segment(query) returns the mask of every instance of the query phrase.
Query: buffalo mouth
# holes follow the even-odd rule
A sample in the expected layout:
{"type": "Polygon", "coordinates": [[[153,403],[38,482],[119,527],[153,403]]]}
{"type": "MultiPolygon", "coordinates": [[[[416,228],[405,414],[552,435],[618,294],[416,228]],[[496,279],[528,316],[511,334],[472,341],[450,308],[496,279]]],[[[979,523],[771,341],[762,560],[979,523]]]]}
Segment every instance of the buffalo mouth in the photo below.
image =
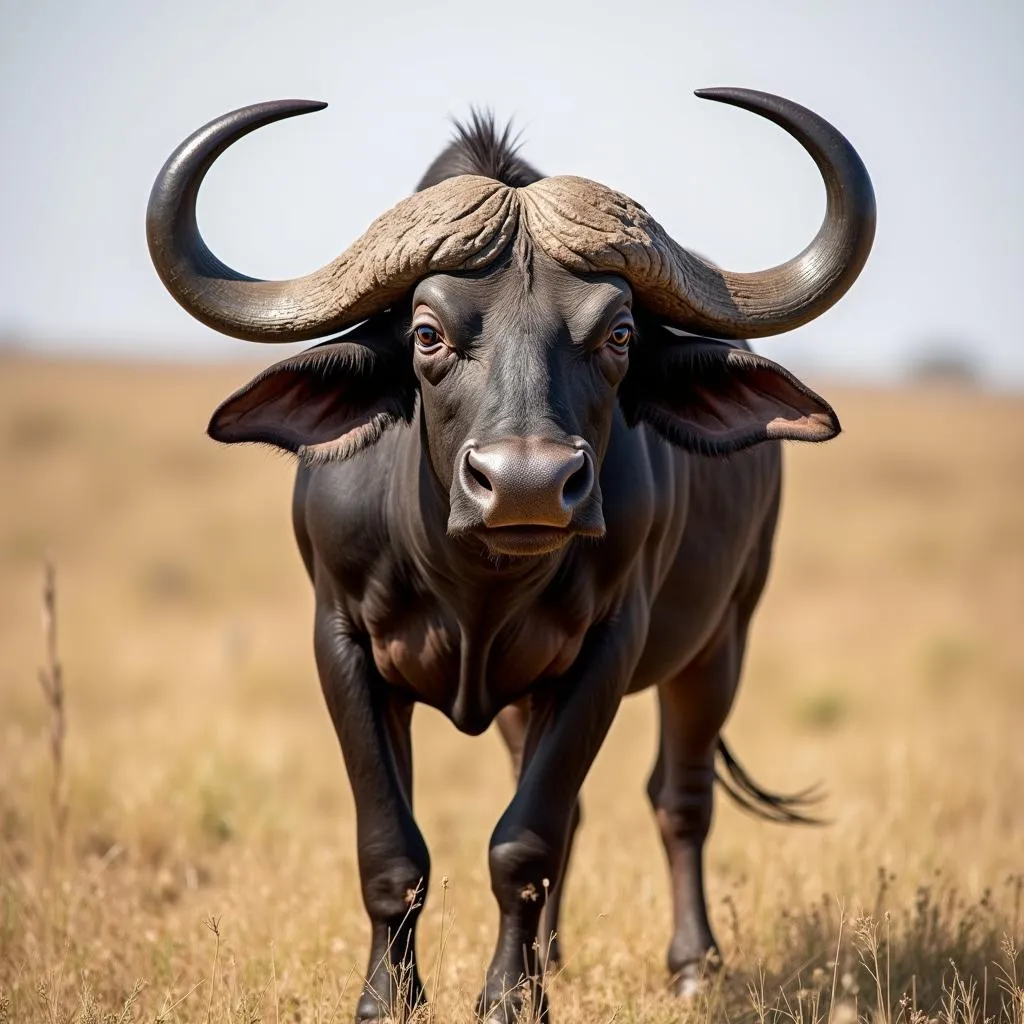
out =
{"type": "Polygon", "coordinates": [[[515,557],[527,557],[553,553],[566,545],[575,533],[572,529],[547,526],[516,525],[481,529],[476,533],[488,549],[497,554],[515,557]]]}
{"type": "Polygon", "coordinates": [[[472,532],[492,554],[508,557],[535,557],[554,553],[565,547],[576,535],[600,535],[604,532],[582,529],[572,525],[564,528],[545,525],[522,525],[482,528],[472,532]]]}

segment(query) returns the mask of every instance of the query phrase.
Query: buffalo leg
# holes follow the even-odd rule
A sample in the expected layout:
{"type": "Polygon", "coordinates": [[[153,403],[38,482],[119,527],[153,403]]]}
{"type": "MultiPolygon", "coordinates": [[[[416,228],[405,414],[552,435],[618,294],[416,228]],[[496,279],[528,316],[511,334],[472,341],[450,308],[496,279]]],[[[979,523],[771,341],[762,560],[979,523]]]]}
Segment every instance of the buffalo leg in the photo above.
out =
{"type": "Polygon", "coordinates": [[[673,931],[667,954],[667,964],[675,991],[681,995],[694,994],[707,970],[717,964],[718,950],[707,915],[703,867],[703,849],[712,819],[715,754],[718,736],[735,696],[743,640],[730,623],[698,661],[659,689],[660,735],[658,758],[648,783],[648,793],[658,824],[668,862],[673,909],[673,931]]]}
{"type": "MultiPolygon", "coordinates": [[[[559,923],[564,883],[574,840],[581,819],[580,800],[576,800],[569,825],[558,880],[547,893],[539,934],[540,945],[539,956],[544,969],[557,969],[562,963],[559,923]]],[[[497,720],[500,733],[508,748],[517,781],[522,771],[523,752],[529,717],[529,708],[527,702],[520,702],[502,709],[497,720]]]]}
{"type": "Polygon", "coordinates": [[[357,1023],[401,1018],[423,1000],[423,989],[416,964],[415,931],[429,876],[429,857],[425,842],[414,820],[411,805],[410,701],[396,698],[379,675],[366,647],[348,633],[335,614],[318,611],[315,635],[315,649],[322,686],[346,764],[356,807],[358,858],[363,899],[371,924],[371,948],[365,983],[356,1011],[357,1023]]]}
{"type": "Polygon", "coordinates": [[[547,692],[534,695],[522,755],[523,767],[515,795],[492,833],[489,856],[492,889],[499,907],[498,939],[478,1003],[478,1015],[486,1020],[509,1024],[519,1018],[528,991],[535,1019],[548,1020],[537,937],[545,889],[557,886],[579,790],[614,717],[639,653],[633,641],[644,636],[646,626],[635,609],[622,609],[619,634],[609,625],[593,629],[570,674],[547,692]]]}

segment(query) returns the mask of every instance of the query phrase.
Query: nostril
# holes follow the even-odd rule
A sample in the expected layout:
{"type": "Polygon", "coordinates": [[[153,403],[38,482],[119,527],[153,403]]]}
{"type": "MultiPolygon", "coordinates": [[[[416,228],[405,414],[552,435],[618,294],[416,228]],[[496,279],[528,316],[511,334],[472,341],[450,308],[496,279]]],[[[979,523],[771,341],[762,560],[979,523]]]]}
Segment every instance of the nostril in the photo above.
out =
{"type": "Polygon", "coordinates": [[[489,492],[493,491],[492,484],[486,475],[480,470],[468,462],[468,469],[471,476],[480,487],[489,492]]]}
{"type": "Polygon", "coordinates": [[[576,505],[585,498],[591,489],[592,481],[592,474],[589,460],[585,460],[582,466],[567,479],[563,489],[563,501],[569,505],[576,505]]]}
{"type": "Polygon", "coordinates": [[[494,485],[486,470],[486,456],[476,451],[473,447],[469,447],[464,456],[462,474],[463,485],[470,494],[475,494],[477,499],[489,501],[494,499],[489,497],[485,499],[484,495],[494,495],[494,485]]]}

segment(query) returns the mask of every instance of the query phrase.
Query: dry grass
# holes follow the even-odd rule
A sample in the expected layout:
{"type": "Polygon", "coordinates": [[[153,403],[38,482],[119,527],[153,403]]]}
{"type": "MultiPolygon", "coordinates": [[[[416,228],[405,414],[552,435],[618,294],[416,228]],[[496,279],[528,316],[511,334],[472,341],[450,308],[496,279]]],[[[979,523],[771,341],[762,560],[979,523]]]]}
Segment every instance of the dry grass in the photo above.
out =
{"type": "MultiPolygon", "coordinates": [[[[213,404],[244,378],[245,370],[59,364],[7,359],[0,371],[0,1021],[348,1021],[368,941],[356,876],[352,808],[341,761],[315,679],[311,651],[311,598],[288,527],[290,464],[263,451],[217,448],[201,432],[213,404]],[[60,635],[67,707],[65,844],[51,863],[49,712],[35,676],[46,657],[39,619],[43,559],[51,551],[60,570],[60,635]]],[[[570,1023],[730,1019],[772,1024],[848,1023],[857,1015],[886,1024],[997,1019],[1024,1024],[1021,878],[1024,841],[1024,400],[954,392],[862,392],[829,389],[848,433],[827,448],[790,448],[785,512],[773,578],[753,636],[744,689],[727,733],[739,755],[764,783],[784,787],[823,779],[832,826],[802,831],[758,824],[720,805],[709,849],[711,910],[729,969],[698,1002],[685,1009],[664,995],[663,951],[668,935],[667,887],[660,848],[642,793],[654,746],[649,694],[628,701],[585,787],[584,824],[568,889],[563,938],[569,962],[550,987],[556,1021],[570,1023]]],[[[486,839],[510,790],[510,770],[496,737],[463,738],[434,712],[416,713],[418,813],[432,850],[435,880],[420,930],[425,975],[436,995],[434,1021],[467,1022],[497,923],[486,876],[486,839]]]]}

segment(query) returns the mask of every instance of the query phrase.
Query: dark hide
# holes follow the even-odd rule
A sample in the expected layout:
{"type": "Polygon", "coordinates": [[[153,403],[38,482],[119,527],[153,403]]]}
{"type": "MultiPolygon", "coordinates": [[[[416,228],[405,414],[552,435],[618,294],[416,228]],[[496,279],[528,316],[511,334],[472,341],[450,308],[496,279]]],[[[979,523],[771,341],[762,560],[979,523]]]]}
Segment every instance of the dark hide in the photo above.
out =
{"type": "MultiPolygon", "coordinates": [[[[295,487],[294,529],[316,593],[315,648],[320,677],[354,791],[363,897],[372,923],[372,949],[358,1019],[381,1020],[402,1000],[413,1006],[424,996],[415,960],[415,927],[430,875],[429,855],[412,813],[411,713],[417,701],[439,708],[462,731],[477,735],[498,718],[516,763],[518,788],[490,838],[490,869],[500,931],[478,1007],[486,1019],[512,1020],[529,979],[536,1005],[546,1014],[536,941],[547,890],[552,893],[542,939],[556,926],[561,877],[579,812],[577,794],[624,695],[655,686],[661,713],[660,743],[648,790],[668,856],[674,909],[668,965],[680,993],[692,991],[714,942],[705,909],[702,852],[710,821],[720,731],[736,694],[749,623],[767,575],[779,503],[781,438],[822,441],[840,430],[831,407],[782,368],[740,346],[680,335],[649,319],[621,277],[573,275],[519,239],[500,262],[479,273],[428,276],[399,306],[343,337],[276,365],[222,405],[211,422],[212,437],[266,442],[306,456],[295,487]]],[[[422,185],[455,173],[499,174],[514,185],[536,176],[486,120],[477,120],[435,161],[422,185]]],[[[722,747],[736,797],[786,820],[800,816],[789,804],[759,789],[722,747]]]]}

